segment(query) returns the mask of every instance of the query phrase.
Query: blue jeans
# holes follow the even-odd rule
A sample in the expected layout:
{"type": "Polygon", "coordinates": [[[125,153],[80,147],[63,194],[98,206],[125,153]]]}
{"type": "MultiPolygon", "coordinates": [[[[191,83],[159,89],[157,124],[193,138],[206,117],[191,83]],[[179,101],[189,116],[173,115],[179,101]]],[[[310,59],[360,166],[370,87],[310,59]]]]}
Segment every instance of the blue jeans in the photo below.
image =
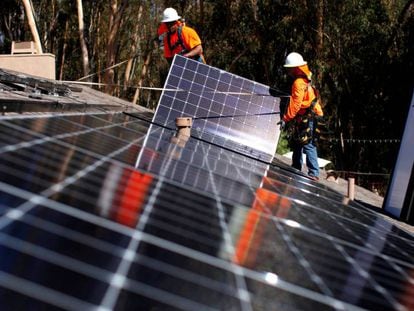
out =
{"type": "MultiPolygon", "coordinates": [[[[318,161],[317,148],[312,139],[307,144],[303,145],[298,143],[294,143],[293,148],[292,163],[292,167],[302,171],[303,160],[302,155],[304,153],[306,156],[306,164],[308,168],[308,175],[318,177],[319,175],[319,168],[318,161]]],[[[310,122],[311,129],[313,126],[312,122],[310,122]]]]}

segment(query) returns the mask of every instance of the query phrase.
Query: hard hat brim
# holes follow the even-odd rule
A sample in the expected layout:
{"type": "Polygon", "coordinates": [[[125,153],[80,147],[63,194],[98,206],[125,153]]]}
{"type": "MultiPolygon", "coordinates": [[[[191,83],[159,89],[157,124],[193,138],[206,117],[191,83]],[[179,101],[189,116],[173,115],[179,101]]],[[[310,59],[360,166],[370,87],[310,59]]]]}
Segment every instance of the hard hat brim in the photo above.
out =
{"type": "Polygon", "coordinates": [[[178,16],[175,18],[166,18],[161,21],[163,23],[176,21],[180,19],[181,17],[182,16],[178,16]]]}
{"type": "Polygon", "coordinates": [[[295,64],[288,64],[282,65],[286,68],[290,68],[299,67],[307,64],[307,62],[305,61],[301,62],[303,63],[295,64]]]}

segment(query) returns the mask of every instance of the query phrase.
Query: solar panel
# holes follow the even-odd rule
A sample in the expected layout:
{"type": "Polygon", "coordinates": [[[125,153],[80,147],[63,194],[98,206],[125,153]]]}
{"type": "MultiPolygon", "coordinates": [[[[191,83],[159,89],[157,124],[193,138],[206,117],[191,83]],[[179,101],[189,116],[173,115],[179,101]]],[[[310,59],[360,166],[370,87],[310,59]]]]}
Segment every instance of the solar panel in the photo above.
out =
{"type": "Polygon", "coordinates": [[[412,147],[414,144],[414,95],[413,95],[408,113],[405,127],[400,148],[387,193],[384,204],[384,209],[389,213],[412,224],[414,223],[414,158],[412,152],[412,147]]]}
{"type": "Polygon", "coordinates": [[[222,146],[227,146],[231,149],[239,151],[270,163],[275,152],[280,133],[277,123],[280,119],[280,98],[272,96],[268,86],[252,81],[211,66],[193,60],[176,54],[171,67],[154,118],[155,123],[174,128],[175,118],[184,116],[191,117],[194,121],[192,134],[198,137],[222,146]]]}
{"type": "Polygon", "coordinates": [[[286,169],[275,161],[270,165],[259,159],[194,135],[182,145],[173,139],[177,133],[161,124],[152,124],[146,115],[136,111],[135,117],[121,113],[94,113],[6,117],[0,118],[0,306],[7,310],[35,309],[164,310],[341,310],[381,309],[408,310],[413,308],[413,268],[414,240],[412,235],[400,229],[378,214],[355,202],[344,202],[341,194],[286,169]]]}
{"type": "Polygon", "coordinates": [[[224,149],[200,140],[190,140],[185,144],[185,148],[179,146],[171,142],[172,134],[171,130],[152,125],[148,131],[144,145],[138,157],[136,167],[158,175],[162,174],[164,177],[183,185],[191,187],[200,191],[207,192],[239,203],[250,204],[254,198],[254,194],[249,191],[242,191],[243,188],[250,187],[256,188],[260,185],[263,175],[267,169],[268,165],[258,161],[224,149]],[[157,150],[156,157],[147,150],[157,150]]]}

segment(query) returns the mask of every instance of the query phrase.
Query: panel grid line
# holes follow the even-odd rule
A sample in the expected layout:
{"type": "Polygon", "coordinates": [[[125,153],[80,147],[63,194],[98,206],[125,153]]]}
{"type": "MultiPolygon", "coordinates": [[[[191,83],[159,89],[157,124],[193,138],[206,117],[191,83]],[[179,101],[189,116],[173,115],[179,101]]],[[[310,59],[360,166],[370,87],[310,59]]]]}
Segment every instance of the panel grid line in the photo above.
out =
{"type": "MultiPolygon", "coordinates": [[[[215,195],[217,211],[225,245],[225,249],[229,251],[231,256],[230,261],[231,266],[234,270],[233,272],[236,277],[237,282],[238,286],[238,295],[241,302],[241,309],[247,311],[252,310],[251,299],[244,280],[243,270],[237,265],[233,263],[231,259],[235,253],[234,245],[226,223],[224,213],[224,209],[217,191],[215,184],[214,177],[210,169],[209,172],[209,177],[212,182],[213,192],[215,195]]],[[[207,168],[209,168],[208,162],[206,162],[207,168]]]]}
{"type": "Polygon", "coordinates": [[[67,310],[73,310],[73,311],[94,309],[95,306],[84,301],[79,299],[77,299],[46,287],[40,285],[23,279],[4,272],[0,270],[0,286],[3,286],[5,288],[9,288],[15,291],[36,299],[40,297],[42,301],[67,310]]]}
{"type": "MultiPolygon", "coordinates": [[[[132,238],[135,231],[132,229],[83,211],[79,210],[67,205],[56,202],[46,198],[39,198],[34,201],[41,201],[46,206],[51,209],[94,224],[105,227],[109,229],[126,235],[132,238]]],[[[142,233],[142,241],[153,244],[170,251],[179,253],[204,263],[232,272],[233,270],[226,261],[205,254],[155,236],[142,233]]],[[[337,308],[338,304],[337,300],[322,295],[318,293],[295,285],[280,279],[276,284],[270,283],[266,280],[266,275],[249,269],[243,268],[243,274],[247,277],[267,285],[282,289],[286,291],[337,308]]],[[[10,192],[27,199],[33,196],[31,193],[12,187],[0,182],[0,186],[10,192]]],[[[362,310],[352,305],[344,304],[348,310],[362,310]]]]}
{"type": "MultiPolygon", "coordinates": [[[[327,214],[333,217],[345,220],[348,222],[353,223],[360,226],[370,230],[374,230],[370,226],[364,223],[348,218],[337,213],[334,213],[328,210],[322,208],[297,199],[293,195],[280,194],[284,197],[303,206],[305,206],[316,210],[319,212],[327,214]]],[[[330,204],[338,202],[328,197],[321,197],[316,193],[311,192],[307,192],[307,195],[311,196],[315,196],[322,200],[326,200],[330,204]]],[[[368,220],[368,216],[357,208],[352,206],[346,206],[341,204],[341,207],[345,209],[351,209],[368,220]]],[[[389,235],[397,237],[402,240],[408,242],[406,243],[412,244],[413,242],[403,237],[398,236],[391,232],[388,232],[389,235]]],[[[277,192],[277,189],[273,187],[273,190],[277,192]]],[[[296,187],[298,190],[302,191],[304,190],[296,187]]],[[[293,187],[290,184],[289,187],[293,187]]],[[[379,231],[379,229],[375,229],[379,231]]],[[[383,225],[380,226],[383,227],[383,225]]]]}
{"type": "MultiPolygon", "coordinates": [[[[333,293],[329,289],[328,287],[323,281],[312,269],[308,261],[302,256],[300,252],[283,228],[280,222],[282,220],[271,216],[274,223],[281,232],[283,238],[289,246],[289,247],[298,258],[298,259],[301,264],[310,275],[312,280],[323,290],[325,296],[333,297],[333,293]]],[[[349,256],[342,246],[334,242],[338,239],[336,239],[331,236],[327,234],[322,233],[321,236],[325,235],[335,248],[342,253],[346,261],[350,262],[354,267],[358,267],[357,271],[361,274],[367,276],[368,274],[357,264],[355,260],[349,256]]],[[[397,310],[405,310],[405,308],[401,305],[381,286],[376,282],[369,277],[369,282],[373,284],[375,289],[380,293],[384,295],[387,299],[397,310]]],[[[337,305],[340,309],[344,309],[345,305],[338,300],[337,305]]],[[[316,224],[315,228],[322,232],[321,228],[316,224]]],[[[267,212],[271,215],[273,213],[266,208],[267,212]]],[[[255,191],[255,189],[251,188],[250,191],[255,191]]],[[[261,205],[266,206],[263,201],[261,205]]],[[[329,215],[332,219],[333,216],[330,213],[329,215]]],[[[260,197],[256,199],[260,202],[260,197]]],[[[299,228],[303,229],[302,224],[299,228]]],[[[312,218],[309,220],[313,222],[312,218]]],[[[388,262],[387,258],[384,259],[388,262]]],[[[374,249],[372,246],[370,249],[374,249]]]]}

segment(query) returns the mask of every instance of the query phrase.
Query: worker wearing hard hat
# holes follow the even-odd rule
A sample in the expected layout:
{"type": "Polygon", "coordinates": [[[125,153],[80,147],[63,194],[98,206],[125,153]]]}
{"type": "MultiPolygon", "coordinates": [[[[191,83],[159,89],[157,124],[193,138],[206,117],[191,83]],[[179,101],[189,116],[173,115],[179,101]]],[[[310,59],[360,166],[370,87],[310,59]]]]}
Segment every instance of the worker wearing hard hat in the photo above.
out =
{"type": "Polygon", "coordinates": [[[199,61],[205,63],[203,53],[202,43],[200,38],[195,30],[184,25],[180,20],[181,18],[175,9],[171,8],[166,8],[163,13],[163,18],[161,22],[164,23],[159,27],[164,29],[164,25],[167,30],[166,34],[163,38],[164,48],[164,56],[170,64],[175,54],[179,54],[199,61]]]}
{"type": "Polygon", "coordinates": [[[294,131],[291,143],[293,151],[292,162],[292,166],[298,170],[302,170],[302,154],[305,153],[306,157],[306,164],[308,168],[308,174],[311,179],[315,180],[319,180],[319,169],[316,143],[318,130],[317,125],[319,118],[323,116],[323,112],[320,103],[316,89],[312,86],[311,81],[312,74],[309,69],[307,63],[300,54],[293,52],[286,57],[284,66],[287,70],[289,76],[291,76],[294,80],[291,91],[290,99],[285,113],[282,119],[279,123],[282,130],[286,123],[291,121],[294,125],[294,131]]]}

